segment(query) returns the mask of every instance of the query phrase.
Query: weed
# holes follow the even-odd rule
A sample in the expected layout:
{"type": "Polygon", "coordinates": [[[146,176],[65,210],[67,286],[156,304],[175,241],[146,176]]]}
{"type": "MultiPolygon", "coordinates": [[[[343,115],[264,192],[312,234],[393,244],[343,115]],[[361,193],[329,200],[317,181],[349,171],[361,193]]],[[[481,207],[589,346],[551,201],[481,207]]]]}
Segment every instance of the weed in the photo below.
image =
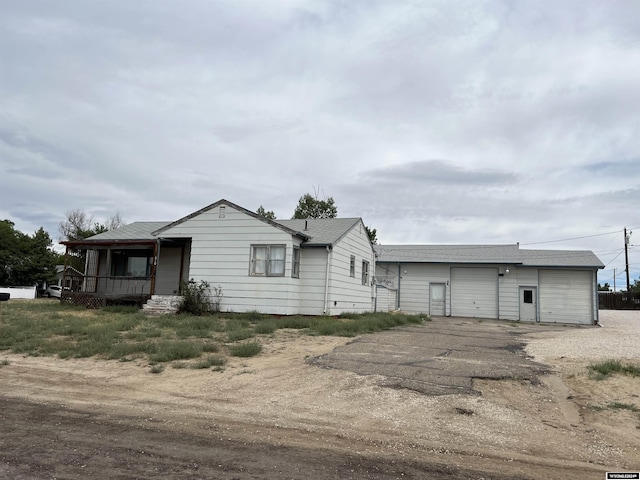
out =
{"type": "Polygon", "coordinates": [[[184,369],[189,367],[189,364],[186,362],[173,362],[171,365],[172,368],[177,369],[184,369]]]}
{"type": "Polygon", "coordinates": [[[215,353],[219,351],[219,349],[218,345],[211,343],[204,343],[202,346],[202,351],[204,352],[211,353],[215,353]]]}
{"type": "Polygon", "coordinates": [[[6,358],[0,361],[0,368],[6,366],[10,365],[10,363],[9,359],[6,359],[6,358]]]}
{"type": "Polygon", "coordinates": [[[219,366],[217,367],[223,366],[227,361],[223,358],[219,357],[212,356],[214,357],[209,357],[198,362],[190,366],[193,369],[204,369],[209,368],[213,366],[219,366]]]}
{"type": "Polygon", "coordinates": [[[257,342],[247,342],[242,344],[233,345],[229,347],[230,354],[233,356],[242,357],[251,357],[256,355],[262,351],[262,345],[257,342]]]}
{"type": "Polygon", "coordinates": [[[224,372],[224,368],[221,366],[216,366],[212,368],[212,371],[219,372],[224,372]]]}
{"type": "Polygon", "coordinates": [[[160,365],[153,365],[150,370],[151,373],[156,374],[162,373],[165,369],[165,367],[166,366],[158,364],[160,365]]]}
{"type": "Polygon", "coordinates": [[[613,409],[619,410],[620,409],[628,410],[634,412],[640,412],[640,408],[637,407],[633,404],[629,404],[617,402],[612,402],[607,405],[608,408],[613,409]]]}

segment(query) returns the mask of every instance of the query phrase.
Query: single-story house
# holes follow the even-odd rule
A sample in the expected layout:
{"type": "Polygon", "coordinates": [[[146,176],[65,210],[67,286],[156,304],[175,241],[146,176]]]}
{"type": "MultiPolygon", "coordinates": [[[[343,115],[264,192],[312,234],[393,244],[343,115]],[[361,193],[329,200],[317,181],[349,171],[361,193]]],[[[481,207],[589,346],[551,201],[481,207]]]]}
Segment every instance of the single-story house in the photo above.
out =
{"type": "Polygon", "coordinates": [[[566,323],[593,324],[598,323],[597,271],[605,266],[591,251],[533,250],[522,249],[516,244],[511,245],[377,245],[376,281],[379,286],[377,298],[390,308],[410,312],[424,312],[432,315],[566,323]]]}
{"type": "MultiPolygon", "coordinates": [[[[76,254],[66,257],[84,260],[82,294],[101,298],[171,296],[179,294],[182,283],[192,279],[221,289],[220,310],[237,312],[254,311],[273,314],[335,315],[345,312],[386,311],[398,310],[435,315],[569,323],[594,324],[598,321],[597,269],[605,267],[591,251],[523,250],[517,245],[379,245],[371,245],[362,218],[270,220],[224,199],[173,222],[137,222],[79,241],[62,242],[76,254]]],[[[63,295],[81,295],[71,292],[63,295]]]]}
{"type": "Polygon", "coordinates": [[[83,292],[108,297],[149,297],[153,295],[175,295],[179,293],[181,283],[191,279],[221,288],[220,310],[240,312],[257,310],[263,313],[282,314],[334,315],[344,312],[363,312],[372,310],[374,288],[373,277],[375,254],[361,218],[270,220],[224,199],[173,222],[137,222],[78,241],[63,242],[69,249],[84,250],[85,266],[83,292]]]}

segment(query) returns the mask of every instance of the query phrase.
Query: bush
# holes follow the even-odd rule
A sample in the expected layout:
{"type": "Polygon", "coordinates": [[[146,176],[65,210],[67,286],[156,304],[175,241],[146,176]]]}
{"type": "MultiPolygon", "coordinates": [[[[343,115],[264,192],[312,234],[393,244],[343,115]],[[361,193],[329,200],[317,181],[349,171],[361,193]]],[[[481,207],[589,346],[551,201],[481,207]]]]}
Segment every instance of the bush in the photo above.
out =
{"type": "Polygon", "coordinates": [[[220,311],[220,303],[222,295],[222,291],[220,286],[212,288],[209,283],[203,280],[197,283],[192,278],[190,281],[181,283],[181,294],[183,297],[182,301],[178,308],[178,313],[188,313],[194,315],[203,315],[209,313],[215,313],[220,311]]]}
{"type": "Polygon", "coordinates": [[[262,351],[262,345],[257,342],[248,342],[243,344],[234,345],[229,347],[230,354],[233,356],[242,357],[251,357],[256,355],[262,351]]]}
{"type": "Polygon", "coordinates": [[[603,379],[615,373],[620,373],[632,376],[640,376],[640,367],[632,365],[625,365],[620,362],[620,360],[607,360],[599,363],[592,364],[588,367],[594,374],[597,379],[603,379]]]}

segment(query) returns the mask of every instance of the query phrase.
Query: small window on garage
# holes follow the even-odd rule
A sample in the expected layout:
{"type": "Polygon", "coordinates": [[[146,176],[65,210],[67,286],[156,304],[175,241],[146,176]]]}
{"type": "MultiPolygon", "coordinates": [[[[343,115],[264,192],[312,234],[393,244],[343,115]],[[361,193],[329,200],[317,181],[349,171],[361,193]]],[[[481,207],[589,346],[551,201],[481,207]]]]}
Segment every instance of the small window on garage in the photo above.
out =
{"type": "Polygon", "coordinates": [[[523,293],[524,297],[523,299],[524,303],[527,303],[532,304],[533,302],[533,291],[531,290],[524,290],[523,293]]]}

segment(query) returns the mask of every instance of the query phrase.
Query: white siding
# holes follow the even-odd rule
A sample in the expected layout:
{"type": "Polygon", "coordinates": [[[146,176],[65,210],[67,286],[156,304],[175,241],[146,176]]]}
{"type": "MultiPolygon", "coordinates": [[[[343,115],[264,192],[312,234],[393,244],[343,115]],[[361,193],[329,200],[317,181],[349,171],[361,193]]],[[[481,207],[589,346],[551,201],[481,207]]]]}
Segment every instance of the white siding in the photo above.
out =
{"type": "Polygon", "coordinates": [[[396,310],[396,306],[397,290],[389,288],[383,285],[376,285],[376,293],[375,312],[387,312],[391,311],[396,310]]]}
{"type": "Polygon", "coordinates": [[[334,247],[332,253],[328,303],[329,305],[328,314],[335,315],[345,312],[364,312],[373,310],[373,293],[372,284],[374,272],[374,254],[363,224],[359,221],[334,247]],[[362,263],[364,259],[369,263],[369,272],[367,285],[362,285],[362,263]],[[350,256],[355,255],[355,277],[350,276],[350,256]]]}
{"type": "Polygon", "coordinates": [[[205,280],[213,286],[220,286],[222,290],[221,307],[222,311],[247,311],[256,310],[263,313],[294,314],[299,313],[299,299],[301,280],[291,277],[292,246],[299,244],[289,233],[226,205],[224,215],[220,215],[220,207],[213,208],[164,231],[161,236],[169,238],[192,238],[188,276],[196,281],[205,280]],[[280,244],[286,246],[285,275],[279,277],[255,276],[249,275],[250,267],[251,246],[257,244],[280,244]]]}
{"type": "Polygon", "coordinates": [[[592,271],[574,270],[544,270],[539,271],[540,293],[540,321],[547,322],[591,324],[594,320],[594,295],[593,290],[594,280],[592,271]]]}
{"type": "Polygon", "coordinates": [[[515,266],[508,265],[498,267],[500,274],[498,278],[499,286],[499,318],[507,320],[519,320],[519,301],[518,272],[515,266]],[[507,268],[509,271],[507,274],[507,268]]]}
{"type": "Polygon", "coordinates": [[[448,315],[449,295],[450,290],[447,285],[450,280],[450,265],[428,264],[416,264],[406,263],[400,265],[400,279],[397,278],[398,264],[378,264],[376,268],[376,276],[390,285],[398,288],[400,298],[398,308],[404,312],[413,313],[429,313],[429,287],[431,283],[445,284],[446,292],[446,311],[448,315]]]}
{"type": "Polygon", "coordinates": [[[469,268],[453,267],[451,271],[451,312],[452,316],[486,318],[498,318],[498,268],[469,268]]]}

